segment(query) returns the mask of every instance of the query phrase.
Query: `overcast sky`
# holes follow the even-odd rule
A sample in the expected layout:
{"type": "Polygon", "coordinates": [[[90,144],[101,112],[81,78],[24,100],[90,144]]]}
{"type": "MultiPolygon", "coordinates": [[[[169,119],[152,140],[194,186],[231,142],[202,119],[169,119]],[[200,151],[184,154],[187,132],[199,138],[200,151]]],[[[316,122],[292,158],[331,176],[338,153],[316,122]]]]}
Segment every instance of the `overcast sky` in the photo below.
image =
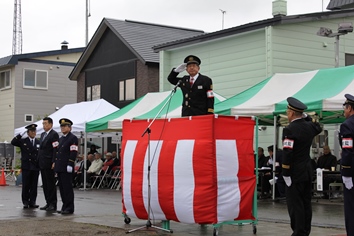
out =
{"type": "MultiPolygon", "coordinates": [[[[89,31],[89,41],[104,17],[122,20],[132,20],[202,30],[208,32],[221,30],[223,15],[220,9],[226,11],[224,15],[224,29],[272,17],[272,0],[156,0],[89,0],[90,4],[89,31]]],[[[23,0],[22,5],[22,21],[23,53],[46,51],[60,49],[60,43],[65,40],[69,43],[69,48],[84,47],[86,25],[85,21],[86,5],[86,0],[23,0]]],[[[0,20],[1,24],[0,45],[0,58],[11,55],[12,51],[13,25],[14,0],[0,0],[0,20]]],[[[318,12],[325,10],[330,0],[287,0],[288,15],[318,12]]]]}

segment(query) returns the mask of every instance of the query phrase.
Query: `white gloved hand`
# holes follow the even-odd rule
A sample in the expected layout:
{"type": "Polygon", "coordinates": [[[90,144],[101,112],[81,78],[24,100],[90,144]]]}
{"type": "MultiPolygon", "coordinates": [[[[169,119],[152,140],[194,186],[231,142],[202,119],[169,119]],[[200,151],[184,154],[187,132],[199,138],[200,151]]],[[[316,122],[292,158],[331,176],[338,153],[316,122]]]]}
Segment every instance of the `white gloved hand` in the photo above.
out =
{"type": "Polygon", "coordinates": [[[342,176],[342,177],[343,182],[345,186],[349,191],[353,186],[352,177],[348,177],[342,176]]]}
{"type": "Polygon", "coordinates": [[[68,165],[67,167],[67,171],[68,173],[72,173],[73,167],[68,165]]]}
{"type": "Polygon", "coordinates": [[[270,165],[274,164],[273,163],[273,162],[272,158],[269,158],[268,163],[270,165]]]}
{"type": "Polygon", "coordinates": [[[186,70],[187,63],[184,63],[178,66],[178,67],[174,69],[174,73],[175,72],[179,73],[184,71],[185,70],[186,70]]]}
{"type": "Polygon", "coordinates": [[[283,178],[287,186],[290,187],[292,183],[291,177],[289,176],[283,176],[283,178]]]}

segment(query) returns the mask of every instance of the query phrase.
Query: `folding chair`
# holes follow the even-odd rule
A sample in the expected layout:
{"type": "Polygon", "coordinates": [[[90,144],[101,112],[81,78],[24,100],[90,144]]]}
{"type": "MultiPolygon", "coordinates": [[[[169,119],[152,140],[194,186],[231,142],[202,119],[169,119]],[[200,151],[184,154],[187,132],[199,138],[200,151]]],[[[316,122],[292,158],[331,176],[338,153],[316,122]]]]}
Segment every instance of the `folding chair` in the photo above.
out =
{"type": "Polygon", "coordinates": [[[94,179],[94,181],[91,187],[91,189],[93,189],[95,185],[98,180],[101,180],[108,170],[108,168],[105,170],[101,169],[98,174],[95,175],[90,178],[94,179]]]}
{"type": "Polygon", "coordinates": [[[118,168],[115,172],[113,176],[111,178],[111,186],[110,188],[112,189],[118,187],[120,187],[121,177],[121,170],[118,168]]]}

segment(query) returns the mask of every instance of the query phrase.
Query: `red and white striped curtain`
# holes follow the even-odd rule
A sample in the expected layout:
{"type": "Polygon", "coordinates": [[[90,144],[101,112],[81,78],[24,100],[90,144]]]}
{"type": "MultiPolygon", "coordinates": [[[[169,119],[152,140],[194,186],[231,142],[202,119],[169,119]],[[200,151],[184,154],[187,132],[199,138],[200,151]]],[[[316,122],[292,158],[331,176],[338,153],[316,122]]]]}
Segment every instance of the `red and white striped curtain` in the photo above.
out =
{"type": "MultiPolygon", "coordinates": [[[[157,119],[150,128],[150,163],[151,205],[150,218],[157,220],[173,220],[178,222],[207,224],[233,220],[253,219],[252,208],[256,178],[254,172],[254,165],[253,138],[255,121],[248,117],[217,116],[208,115],[169,119],[157,119]]],[[[127,215],[141,219],[148,219],[148,133],[142,138],[142,134],[149,124],[149,120],[124,120],[123,125],[122,163],[123,199],[123,210],[127,215]]]]}

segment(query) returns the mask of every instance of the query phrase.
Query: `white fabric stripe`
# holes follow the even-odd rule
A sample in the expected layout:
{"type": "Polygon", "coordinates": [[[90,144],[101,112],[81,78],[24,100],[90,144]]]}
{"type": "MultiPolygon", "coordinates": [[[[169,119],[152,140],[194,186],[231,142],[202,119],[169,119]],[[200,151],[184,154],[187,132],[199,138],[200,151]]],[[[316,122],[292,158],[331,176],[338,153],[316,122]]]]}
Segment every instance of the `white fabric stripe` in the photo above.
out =
{"type": "Polygon", "coordinates": [[[267,114],[271,111],[274,111],[274,107],[276,103],[287,99],[287,97],[292,96],[303,88],[316,74],[318,70],[308,72],[289,74],[285,74],[279,73],[275,74],[261,90],[251,98],[242,104],[238,106],[232,108],[232,114],[263,114],[267,114]],[[287,85],[286,89],[279,87],[285,83],[282,81],[286,81],[287,85]],[[278,91],[275,93],[271,91],[278,91]]]}
{"type": "Polygon", "coordinates": [[[343,96],[346,94],[351,94],[354,90],[354,81],[352,81],[352,82],[348,84],[349,85],[336,95],[330,98],[324,99],[323,102],[323,108],[321,109],[328,111],[334,111],[343,110],[342,105],[345,101],[347,99],[343,96]]]}
{"type": "Polygon", "coordinates": [[[177,217],[180,222],[187,223],[195,223],[194,216],[193,206],[194,198],[194,179],[193,162],[193,158],[194,140],[179,140],[177,144],[175,155],[174,168],[174,207],[177,217]]]}
{"type": "Polygon", "coordinates": [[[239,186],[239,181],[237,176],[239,168],[237,148],[236,140],[216,140],[216,153],[217,175],[218,188],[217,199],[217,210],[218,222],[232,220],[238,217],[240,209],[240,202],[241,196],[239,186]]]}
{"type": "MultiPolygon", "coordinates": [[[[150,141],[150,166],[151,164],[150,173],[150,181],[151,191],[150,208],[151,206],[150,218],[154,220],[165,220],[166,218],[163,212],[159,203],[158,196],[158,166],[161,149],[163,142],[161,141],[150,141]]],[[[147,148],[144,162],[143,185],[143,196],[145,208],[148,212],[148,148],[147,148]]]]}
{"type": "Polygon", "coordinates": [[[167,92],[155,93],[148,93],[144,96],[140,102],[136,104],[133,108],[124,114],[112,120],[108,121],[108,129],[122,128],[122,123],[124,119],[130,119],[141,115],[146,113],[150,111],[161,103],[167,98],[170,93],[170,91],[165,91],[167,92]]]}
{"type": "Polygon", "coordinates": [[[123,192],[124,204],[126,208],[126,214],[132,217],[136,217],[135,211],[134,211],[132,203],[131,192],[132,167],[133,158],[137,144],[137,140],[128,140],[126,144],[126,146],[124,150],[123,165],[123,192]]]}

